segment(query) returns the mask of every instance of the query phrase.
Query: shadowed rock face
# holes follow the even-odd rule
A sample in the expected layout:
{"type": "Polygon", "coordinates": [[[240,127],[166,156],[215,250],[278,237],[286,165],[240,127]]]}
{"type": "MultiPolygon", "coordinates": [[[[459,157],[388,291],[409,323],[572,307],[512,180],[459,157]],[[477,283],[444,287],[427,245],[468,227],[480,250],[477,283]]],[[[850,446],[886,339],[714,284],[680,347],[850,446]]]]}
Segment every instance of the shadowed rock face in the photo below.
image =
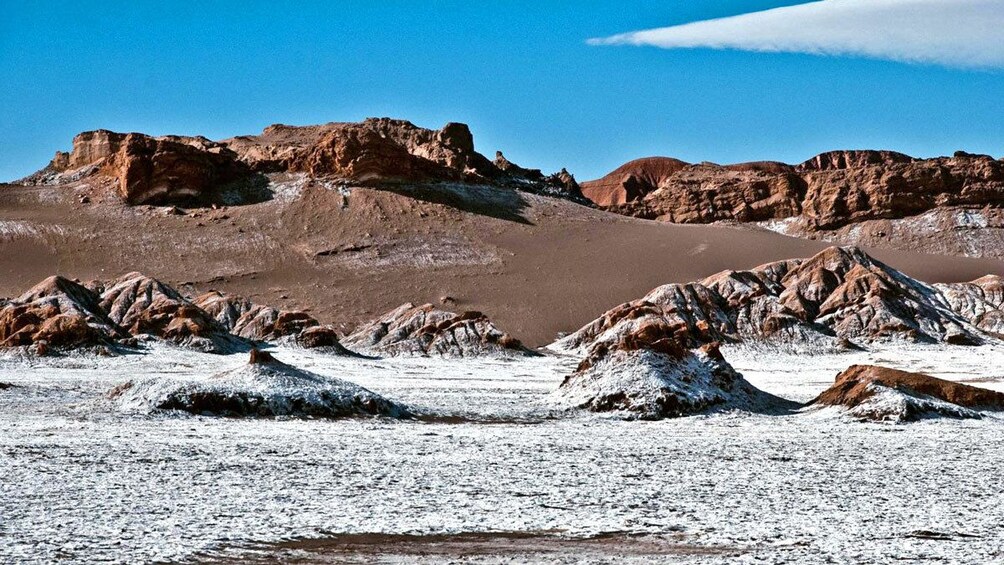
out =
{"type": "Polygon", "coordinates": [[[267,127],[259,136],[241,136],[217,142],[201,137],[164,136],[153,137],[137,133],[124,134],[101,130],[76,135],[71,153],[58,153],[47,168],[21,181],[25,184],[62,184],[93,178],[115,178],[120,196],[131,204],[161,204],[200,205],[248,202],[268,195],[257,185],[268,182],[261,175],[269,173],[305,173],[311,177],[339,180],[359,185],[454,183],[471,183],[504,186],[557,195],[587,203],[573,177],[565,170],[550,176],[504,161],[492,162],[474,149],[473,137],[467,125],[451,122],[438,131],[422,128],[403,120],[372,118],[359,123],[337,123],[299,127],[280,124],[267,127]]]}
{"type": "Polygon", "coordinates": [[[963,418],[977,418],[981,416],[974,410],[1004,410],[1004,393],[944,380],[922,374],[902,371],[879,366],[855,365],[838,375],[833,386],[825,391],[812,401],[810,405],[843,407],[854,417],[870,420],[913,421],[927,417],[940,416],[963,418]]]}
{"type": "Polygon", "coordinates": [[[125,408],[151,410],[177,410],[199,415],[248,418],[294,417],[301,418],[340,418],[356,416],[369,416],[408,417],[407,409],[375,393],[347,381],[325,377],[301,370],[277,360],[266,352],[252,350],[249,365],[194,381],[177,381],[169,379],[149,379],[128,382],[113,388],[107,396],[125,408]]]}
{"type": "Polygon", "coordinates": [[[946,206],[1004,205],[1004,163],[991,157],[960,152],[951,157],[920,159],[889,151],[835,151],[819,155],[799,165],[770,162],[723,166],[712,164],[687,165],[673,160],[658,161],[649,159],[628,163],[602,179],[582,183],[586,196],[618,213],[679,223],[708,223],[722,220],[748,222],[801,217],[806,229],[829,230],[860,221],[905,217],[946,206]],[[661,174],[652,176],[653,163],[661,163],[661,174]]]}
{"type": "Polygon", "coordinates": [[[557,392],[558,397],[565,405],[597,412],[615,412],[629,418],[656,419],[685,416],[716,409],[736,409],[753,411],[776,412],[795,405],[756,389],[728,364],[715,344],[708,344],[696,350],[689,350],[673,339],[675,329],[657,320],[644,320],[631,331],[620,334],[616,340],[601,342],[594,344],[575,372],[564,380],[557,392]]]}
{"type": "Polygon", "coordinates": [[[912,341],[980,344],[985,336],[973,325],[968,317],[957,312],[939,289],[911,278],[872,258],[859,249],[832,247],[806,260],[791,260],[767,264],[748,271],[725,271],[696,283],[663,285],[641,299],[618,306],[554,345],[555,349],[583,351],[603,343],[615,343],[644,326],[660,325],[671,338],[687,347],[718,341],[773,340],[822,344],[831,342],[834,337],[849,340],[907,339],[912,341]]]}
{"type": "Polygon", "coordinates": [[[465,312],[460,314],[436,309],[430,304],[418,306],[408,303],[359,328],[342,341],[350,348],[386,355],[440,355],[464,357],[491,355],[535,355],[516,339],[496,328],[486,316],[479,312],[465,312]]]}

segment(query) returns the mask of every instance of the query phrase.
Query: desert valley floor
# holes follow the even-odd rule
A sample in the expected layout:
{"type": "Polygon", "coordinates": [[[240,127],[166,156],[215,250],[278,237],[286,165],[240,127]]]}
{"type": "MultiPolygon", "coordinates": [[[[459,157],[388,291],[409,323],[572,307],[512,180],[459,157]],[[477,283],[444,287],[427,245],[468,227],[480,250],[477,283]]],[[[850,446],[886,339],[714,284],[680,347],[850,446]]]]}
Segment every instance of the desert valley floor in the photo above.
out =
{"type": "MultiPolygon", "coordinates": [[[[155,344],[146,355],[25,358],[12,352],[0,359],[0,374],[12,387],[0,393],[0,539],[0,561],[283,561],[309,563],[398,562],[692,562],[806,563],[917,562],[988,563],[1004,559],[1004,500],[996,483],[1004,441],[1004,421],[991,415],[981,420],[935,419],[907,425],[862,423],[825,408],[774,416],[732,412],[648,422],[559,410],[552,394],[577,360],[558,356],[517,359],[344,358],[286,346],[272,350],[278,359],[322,375],[342,377],[440,419],[419,421],[379,419],[317,420],[241,420],[144,413],[105,399],[107,390],[140,374],[171,379],[202,375],[245,364],[247,355],[211,355],[155,344]]],[[[902,345],[814,356],[732,346],[722,352],[755,386],[790,399],[807,401],[831,384],[836,373],[855,363],[880,363],[1004,391],[1004,346],[961,347],[902,345]]]]}

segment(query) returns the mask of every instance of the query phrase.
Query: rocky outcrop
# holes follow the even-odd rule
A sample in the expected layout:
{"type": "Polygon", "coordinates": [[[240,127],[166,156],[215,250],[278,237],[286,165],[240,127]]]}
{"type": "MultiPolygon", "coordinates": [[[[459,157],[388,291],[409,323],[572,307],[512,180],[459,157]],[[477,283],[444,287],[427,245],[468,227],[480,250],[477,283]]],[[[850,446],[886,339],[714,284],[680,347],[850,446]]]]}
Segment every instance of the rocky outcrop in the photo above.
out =
{"type": "Polygon", "coordinates": [[[968,283],[941,284],[935,285],[941,292],[952,309],[979,329],[991,334],[1004,338],[1004,279],[995,275],[989,275],[968,283]]]}
{"type": "Polygon", "coordinates": [[[243,298],[231,296],[215,291],[211,291],[196,298],[193,303],[209,314],[232,334],[251,340],[260,341],[271,341],[288,336],[296,336],[306,329],[319,325],[318,321],[305,312],[280,310],[270,307],[257,304],[243,298]]]}
{"type": "Polygon", "coordinates": [[[252,350],[250,364],[199,380],[185,381],[161,378],[132,381],[116,386],[107,396],[126,410],[176,410],[199,415],[248,418],[294,417],[299,418],[340,418],[358,416],[382,416],[400,418],[410,416],[407,409],[379,395],[352,383],[307,372],[276,360],[268,353],[252,350]]]}
{"type": "Polygon", "coordinates": [[[430,304],[419,306],[407,303],[371,322],[360,327],[342,341],[343,345],[352,349],[383,355],[439,355],[459,357],[529,355],[534,354],[513,337],[497,328],[485,315],[479,312],[454,313],[437,309],[430,304]]]}
{"type": "Polygon", "coordinates": [[[831,230],[866,220],[902,218],[949,206],[979,207],[1004,205],[1004,162],[985,155],[976,155],[960,152],[951,157],[920,159],[889,151],[836,151],[819,155],[799,165],[765,162],[723,166],[712,164],[687,165],[677,161],[648,159],[626,164],[603,179],[583,183],[585,196],[615,212],[678,223],[708,223],[718,221],[756,222],[800,217],[807,230],[831,230]]]}
{"type": "Polygon", "coordinates": [[[126,335],[101,307],[99,296],[75,282],[59,276],[53,276],[44,280],[21,296],[0,306],[0,347],[35,346],[41,354],[49,347],[70,348],[108,344],[126,335]]]}
{"type": "Polygon", "coordinates": [[[217,142],[201,137],[164,136],[154,137],[136,133],[122,134],[101,129],[76,135],[72,152],[58,153],[45,169],[18,182],[22,184],[69,184],[94,178],[115,180],[119,196],[131,204],[180,205],[238,204],[268,198],[267,173],[296,173],[358,185],[378,186],[402,184],[468,183],[507,187],[559,196],[586,203],[573,176],[563,169],[550,177],[534,169],[523,169],[500,156],[494,163],[475,150],[473,136],[466,124],[450,123],[439,130],[423,129],[409,122],[387,118],[371,118],[359,123],[335,123],[301,127],[276,124],[256,136],[241,136],[217,142]]]}
{"type": "Polygon", "coordinates": [[[233,335],[221,324],[209,314],[183,297],[174,289],[156,280],[137,273],[130,273],[111,283],[101,296],[101,308],[108,313],[110,319],[133,335],[150,335],[185,346],[211,352],[222,353],[249,348],[248,342],[233,335]]]}
{"type": "Polygon", "coordinates": [[[556,350],[583,352],[601,343],[616,343],[646,324],[658,323],[670,329],[673,339],[687,347],[714,342],[771,341],[821,345],[850,340],[867,341],[898,339],[927,343],[979,344],[987,337],[965,317],[956,312],[939,289],[916,280],[870,257],[860,249],[832,247],[809,259],[783,261],[764,265],[748,271],[725,271],[696,283],[666,285],[657,288],[641,299],[618,306],[579,330],[551,345],[556,350]]]}
{"type": "Polygon", "coordinates": [[[83,284],[60,277],[50,277],[14,300],[0,300],[0,348],[32,346],[41,355],[51,348],[68,349],[91,346],[137,346],[137,337],[150,336],[207,352],[222,353],[248,350],[254,343],[285,340],[306,348],[322,348],[331,354],[357,355],[341,346],[335,328],[319,325],[318,321],[305,312],[282,310],[257,304],[249,300],[215,291],[208,292],[191,301],[170,286],[139,273],[131,273],[112,281],[93,281],[83,284]]]}
{"type": "Polygon", "coordinates": [[[776,411],[793,408],[793,404],[756,389],[728,364],[715,344],[707,344],[696,350],[689,350],[675,340],[676,329],[660,320],[649,319],[639,323],[630,331],[621,333],[616,340],[599,342],[593,345],[575,372],[564,380],[557,392],[558,401],[568,406],[598,412],[613,412],[628,418],[655,419],[679,417],[715,410],[776,411]]]}
{"type": "Polygon", "coordinates": [[[223,202],[223,187],[251,178],[251,169],[237,159],[237,154],[224,146],[204,138],[174,136],[154,137],[137,133],[117,133],[103,130],[80,133],[74,138],[72,152],[58,153],[46,169],[28,178],[25,182],[44,183],[59,179],[59,174],[86,169],[91,174],[115,178],[119,195],[129,204],[209,204],[223,202]]]}
{"type": "Polygon", "coordinates": [[[999,411],[1004,410],[1004,393],[944,380],[922,374],[908,372],[877,366],[855,365],[838,375],[833,386],[826,390],[809,404],[815,406],[836,406],[841,408],[849,415],[863,420],[905,422],[931,417],[974,418],[982,417],[979,411],[990,410],[999,411]]]}
{"type": "Polygon", "coordinates": [[[342,346],[338,333],[333,327],[326,325],[322,326],[314,326],[306,328],[296,336],[296,344],[307,349],[320,349],[333,354],[351,356],[357,356],[359,355],[342,346]]]}

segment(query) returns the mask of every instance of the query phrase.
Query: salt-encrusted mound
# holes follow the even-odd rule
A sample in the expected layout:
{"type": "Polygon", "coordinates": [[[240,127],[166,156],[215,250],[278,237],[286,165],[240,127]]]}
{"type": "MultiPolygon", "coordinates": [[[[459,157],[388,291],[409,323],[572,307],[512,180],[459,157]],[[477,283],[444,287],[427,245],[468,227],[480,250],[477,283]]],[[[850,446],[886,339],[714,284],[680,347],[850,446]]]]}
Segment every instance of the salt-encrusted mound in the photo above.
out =
{"type": "Polygon", "coordinates": [[[674,339],[690,347],[706,343],[769,340],[821,345],[846,340],[866,341],[896,339],[930,343],[979,344],[987,337],[964,316],[953,310],[951,303],[938,288],[914,279],[874,259],[860,249],[831,247],[808,259],[796,259],[771,263],[746,271],[725,271],[695,283],[664,285],[653,290],[642,299],[616,307],[586,326],[552,345],[557,350],[584,352],[596,344],[613,342],[643,323],[658,322],[673,327],[674,339]]]}
{"type": "Polygon", "coordinates": [[[986,332],[999,335],[1004,335],[1004,279],[996,275],[987,275],[971,282],[935,285],[942,293],[952,309],[980,329],[986,332]]]}
{"type": "Polygon", "coordinates": [[[431,303],[420,306],[407,303],[371,322],[362,326],[344,339],[341,343],[353,349],[386,355],[438,355],[464,357],[486,356],[535,355],[523,346],[520,341],[500,330],[481,312],[465,312],[460,314],[436,309],[431,303]]]}
{"type": "Polygon", "coordinates": [[[730,366],[713,343],[696,350],[686,350],[673,340],[671,327],[647,323],[612,346],[600,344],[582,361],[574,374],[566,378],[558,389],[557,396],[563,404],[598,412],[617,412],[629,418],[656,419],[685,416],[712,410],[743,410],[757,412],[775,412],[788,408],[794,408],[793,404],[755,388],[730,366]]]}
{"type": "Polygon", "coordinates": [[[161,282],[138,273],[130,273],[111,283],[101,296],[101,307],[115,323],[121,326],[133,335],[149,334],[188,347],[216,353],[246,350],[250,347],[247,341],[229,333],[228,329],[215,320],[212,316],[180,295],[176,290],[161,282]]]}
{"type": "Polygon", "coordinates": [[[228,417],[265,417],[336,418],[355,416],[385,416],[399,418],[409,416],[406,408],[353,383],[304,371],[276,360],[269,354],[252,350],[250,363],[242,367],[217,374],[201,380],[183,381],[164,379],[149,379],[125,383],[110,391],[108,396],[125,409],[158,410],[179,410],[193,414],[228,417]]]}
{"type": "Polygon", "coordinates": [[[905,422],[914,421],[930,417],[981,418],[980,410],[1004,411],[1004,393],[984,389],[916,373],[907,372],[879,366],[855,365],[838,375],[833,386],[826,390],[809,404],[815,406],[838,406],[845,409],[846,414],[863,420],[905,422]]]}

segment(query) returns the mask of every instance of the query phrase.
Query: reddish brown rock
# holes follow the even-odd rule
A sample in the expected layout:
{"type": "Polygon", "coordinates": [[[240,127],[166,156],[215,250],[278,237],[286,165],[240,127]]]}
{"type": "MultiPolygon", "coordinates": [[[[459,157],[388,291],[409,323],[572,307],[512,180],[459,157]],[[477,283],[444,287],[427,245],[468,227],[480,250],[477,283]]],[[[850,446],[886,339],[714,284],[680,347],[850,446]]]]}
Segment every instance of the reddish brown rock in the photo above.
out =
{"type": "Polygon", "coordinates": [[[42,352],[49,347],[66,348],[100,345],[125,336],[124,332],[108,316],[100,306],[98,296],[80,284],[55,275],[46,279],[21,296],[0,307],[0,347],[9,347],[39,345],[42,352]]]}
{"type": "Polygon", "coordinates": [[[217,291],[212,291],[196,298],[193,303],[209,314],[232,334],[251,340],[266,341],[300,334],[304,329],[319,325],[318,321],[305,312],[280,310],[270,307],[256,304],[246,299],[226,295],[217,291]]]}
{"type": "Polygon", "coordinates": [[[823,406],[839,406],[849,410],[851,414],[862,419],[877,420],[912,421],[928,416],[979,417],[973,410],[1004,410],[1004,393],[994,391],[945,380],[918,373],[913,373],[884,367],[865,365],[855,365],[838,375],[833,385],[809,404],[823,406]]]}
{"type": "Polygon", "coordinates": [[[902,218],[949,206],[999,206],[1004,204],[1004,163],[991,157],[960,152],[951,157],[920,159],[889,151],[836,151],[819,155],[797,166],[768,162],[723,166],[711,164],[687,165],[677,161],[648,159],[627,164],[602,179],[583,183],[584,195],[618,213],[679,223],[706,223],[721,221],[753,222],[797,217],[803,219],[803,229],[831,230],[861,221],[902,218]],[[647,167],[662,173],[644,176],[647,167]]]}
{"type": "Polygon", "coordinates": [[[238,160],[236,154],[222,145],[200,137],[185,137],[175,136],[153,137],[137,133],[117,133],[104,130],[80,133],[74,138],[72,152],[58,153],[47,168],[35,176],[42,181],[49,175],[87,168],[94,174],[116,178],[119,195],[130,204],[159,204],[182,203],[205,204],[222,200],[224,188],[230,184],[248,179],[251,175],[250,169],[238,160]]]}
{"type": "Polygon", "coordinates": [[[358,123],[334,123],[312,126],[272,125],[256,136],[241,136],[218,142],[201,137],[166,136],[154,137],[136,133],[122,134],[101,130],[82,133],[75,138],[72,152],[58,153],[47,168],[18,182],[22,184],[69,184],[82,182],[91,188],[103,185],[99,179],[114,179],[119,195],[130,204],[179,205],[204,205],[253,202],[269,197],[267,173],[300,173],[308,176],[368,186],[418,185],[444,183],[468,183],[511,188],[559,196],[586,203],[573,176],[565,170],[546,177],[541,171],[519,167],[501,157],[494,163],[475,150],[473,136],[466,124],[450,123],[439,130],[421,128],[405,120],[371,118],[358,123]]]}

